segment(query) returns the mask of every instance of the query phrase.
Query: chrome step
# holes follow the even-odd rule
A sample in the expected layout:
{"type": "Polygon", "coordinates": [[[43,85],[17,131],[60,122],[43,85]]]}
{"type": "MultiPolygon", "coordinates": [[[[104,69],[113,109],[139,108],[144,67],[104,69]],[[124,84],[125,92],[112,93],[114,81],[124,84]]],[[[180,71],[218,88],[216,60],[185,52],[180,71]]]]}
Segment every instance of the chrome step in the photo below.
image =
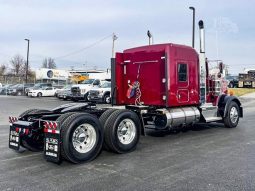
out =
{"type": "Polygon", "coordinates": [[[209,117],[205,118],[206,122],[211,122],[222,121],[222,117],[209,117]]]}
{"type": "Polygon", "coordinates": [[[207,103],[203,104],[200,108],[203,110],[201,111],[205,111],[217,109],[217,106],[213,106],[212,103],[207,103]]]}

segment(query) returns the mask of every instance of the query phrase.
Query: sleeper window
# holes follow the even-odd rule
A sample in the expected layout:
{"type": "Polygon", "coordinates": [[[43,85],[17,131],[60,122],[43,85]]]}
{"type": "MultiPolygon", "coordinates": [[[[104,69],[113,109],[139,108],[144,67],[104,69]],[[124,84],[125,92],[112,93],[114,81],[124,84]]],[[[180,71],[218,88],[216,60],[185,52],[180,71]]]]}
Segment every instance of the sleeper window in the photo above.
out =
{"type": "Polygon", "coordinates": [[[181,82],[186,82],[187,80],[187,64],[183,63],[179,63],[178,66],[178,80],[181,82]]]}

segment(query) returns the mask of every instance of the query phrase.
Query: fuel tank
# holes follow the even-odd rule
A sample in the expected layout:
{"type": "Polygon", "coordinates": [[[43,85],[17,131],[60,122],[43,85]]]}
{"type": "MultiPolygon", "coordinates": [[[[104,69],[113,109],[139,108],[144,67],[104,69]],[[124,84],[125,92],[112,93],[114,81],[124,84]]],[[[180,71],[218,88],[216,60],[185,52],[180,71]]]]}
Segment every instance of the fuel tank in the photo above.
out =
{"type": "Polygon", "coordinates": [[[163,129],[170,128],[168,129],[179,127],[181,127],[193,124],[199,122],[200,118],[200,111],[195,107],[178,107],[180,108],[159,109],[157,110],[160,114],[156,116],[154,122],[157,129],[163,129]]]}

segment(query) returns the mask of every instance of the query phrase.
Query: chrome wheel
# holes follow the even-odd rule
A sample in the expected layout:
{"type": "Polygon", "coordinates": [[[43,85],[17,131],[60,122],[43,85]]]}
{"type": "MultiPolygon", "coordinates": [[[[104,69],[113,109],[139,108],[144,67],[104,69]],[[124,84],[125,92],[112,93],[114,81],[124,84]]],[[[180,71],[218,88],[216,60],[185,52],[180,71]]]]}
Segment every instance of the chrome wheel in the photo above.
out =
{"type": "Polygon", "coordinates": [[[117,134],[117,136],[119,140],[121,143],[126,145],[131,143],[134,139],[136,134],[136,127],[134,122],[130,119],[125,119],[121,121],[118,127],[117,134]]]}
{"type": "Polygon", "coordinates": [[[237,122],[238,118],[239,117],[238,112],[236,107],[232,107],[230,111],[230,119],[233,124],[235,124],[237,122]]]}
{"type": "Polygon", "coordinates": [[[87,123],[86,123],[77,127],[74,132],[72,138],[72,143],[76,151],[80,153],[86,153],[90,151],[95,145],[97,136],[96,132],[93,126],[87,123]]]}

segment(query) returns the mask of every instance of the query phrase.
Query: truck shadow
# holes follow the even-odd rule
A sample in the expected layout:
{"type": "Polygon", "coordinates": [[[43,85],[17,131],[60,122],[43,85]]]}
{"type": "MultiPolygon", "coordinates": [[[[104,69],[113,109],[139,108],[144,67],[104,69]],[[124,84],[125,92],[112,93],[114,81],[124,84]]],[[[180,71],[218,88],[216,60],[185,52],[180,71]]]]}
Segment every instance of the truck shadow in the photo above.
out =
{"type": "Polygon", "coordinates": [[[202,124],[198,124],[191,126],[184,127],[176,129],[168,130],[161,130],[147,129],[146,131],[146,135],[154,137],[162,137],[170,135],[174,135],[180,133],[187,133],[191,131],[202,131],[210,129],[223,128],[224,128],[224,124],[218,123],[200,123],[202,124]]]}

